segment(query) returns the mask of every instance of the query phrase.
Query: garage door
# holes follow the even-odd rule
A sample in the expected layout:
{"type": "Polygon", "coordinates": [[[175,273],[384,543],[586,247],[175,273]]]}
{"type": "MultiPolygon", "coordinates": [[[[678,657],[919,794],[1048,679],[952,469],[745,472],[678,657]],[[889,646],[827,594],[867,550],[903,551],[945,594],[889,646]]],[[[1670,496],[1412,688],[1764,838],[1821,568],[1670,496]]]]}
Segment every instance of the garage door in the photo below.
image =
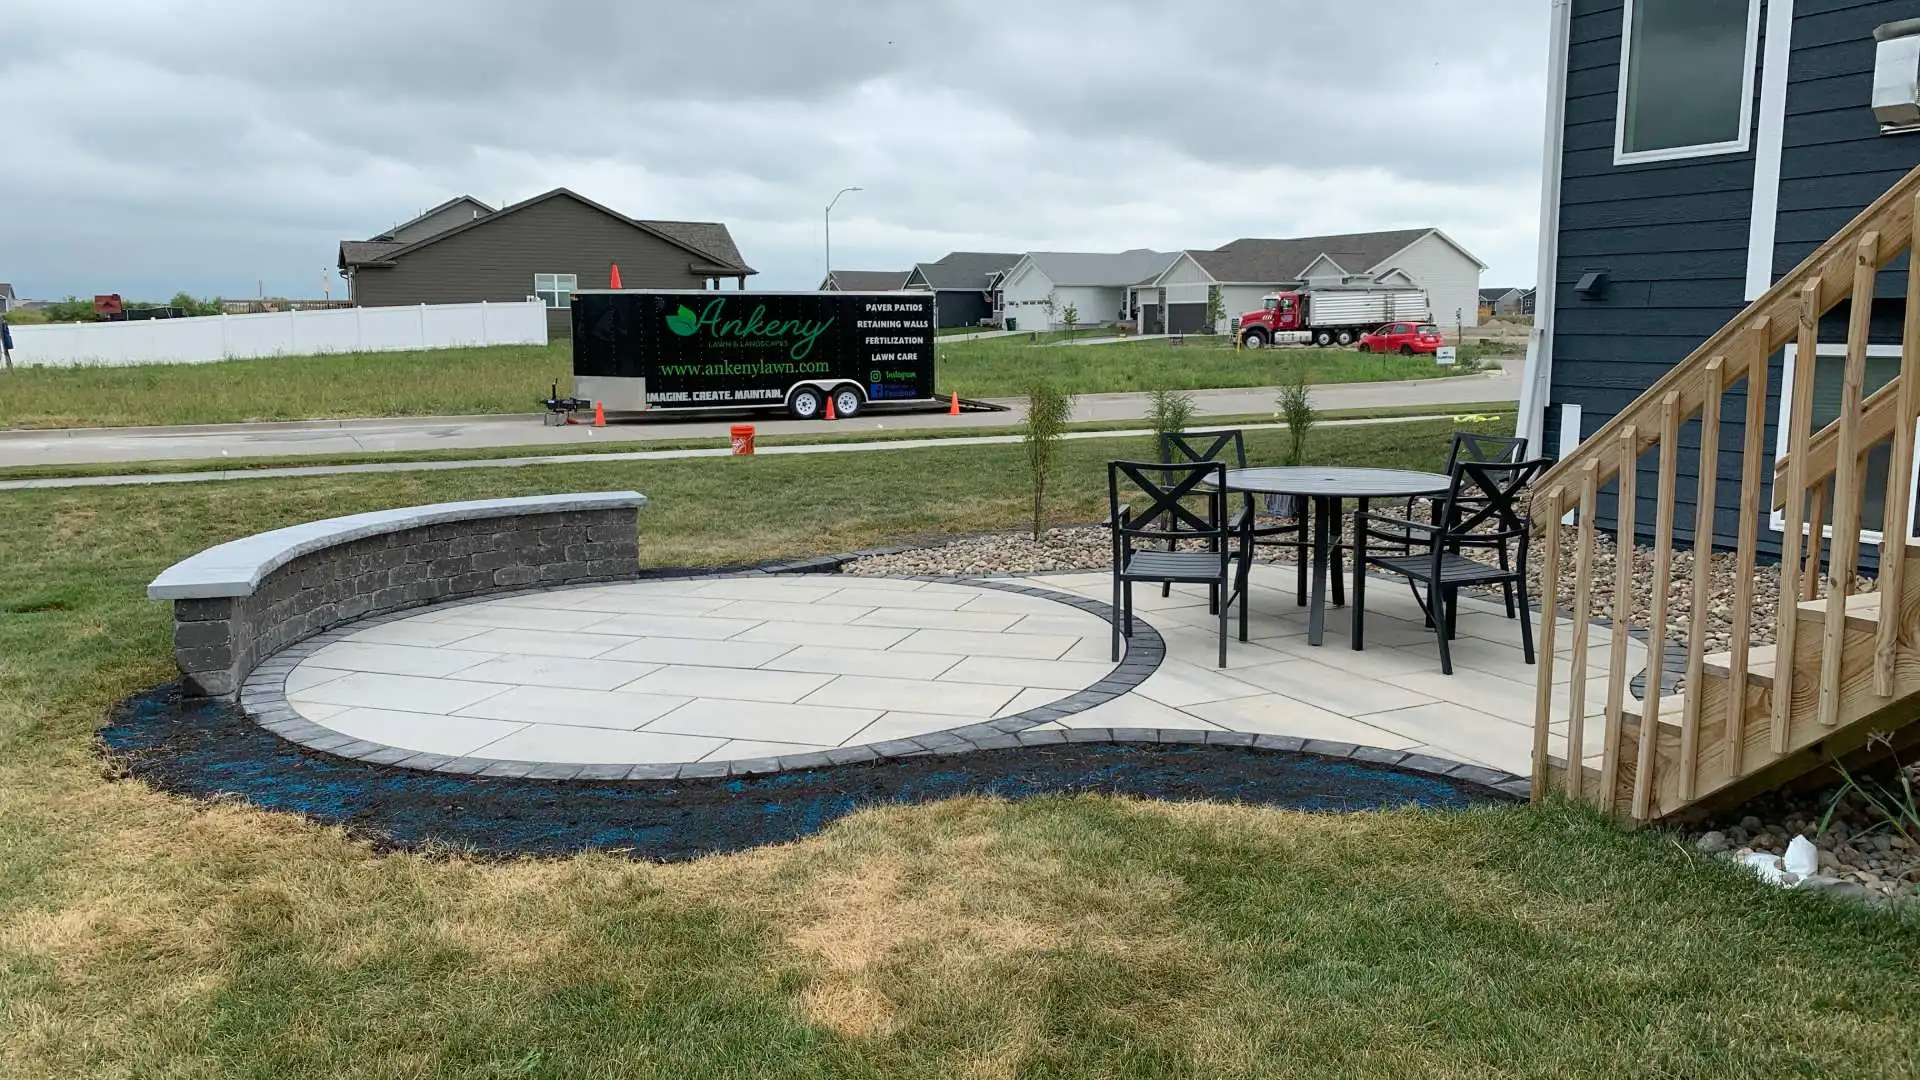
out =
{"type": "Polygon", "coordinates": [[[1158,305],[1147,303],[1140,306],[1141,315],[1139,332],[1143,334],[1158,334],[1165,333],[1160,315],[1160,309],[1158,305]]]}
{"type": "Polygon", "coordinates": [[[1176,303],[1168,306],[1168,323],[1167,332],[1179,334],[1200,333],[1207,328],[1205,303],[1176,303]]]}

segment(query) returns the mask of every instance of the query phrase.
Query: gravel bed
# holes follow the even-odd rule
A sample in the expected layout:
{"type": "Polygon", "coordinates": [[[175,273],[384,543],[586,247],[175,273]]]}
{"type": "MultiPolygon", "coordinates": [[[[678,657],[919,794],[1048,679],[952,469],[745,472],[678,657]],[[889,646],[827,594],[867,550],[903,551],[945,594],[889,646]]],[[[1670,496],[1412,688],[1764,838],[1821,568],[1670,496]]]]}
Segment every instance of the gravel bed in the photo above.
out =
{"type": "MultiPolygon", "coordinates": [[[[1099,525],[1051,528],[1036,542],[1027,531],[970,537],[900,553],[856,560],[843,567],[843,573],[875,575],[920,574],[985,575],[1107,569],[1111,560],[1111,537],[1099,525]]],[[[1709,654],[1730,648],[1734,596],[1739,578],[1736,554],[1716,551],[1711,557],[1704,646],[1709,654]]],[[[1667,595],[1668,641],[1688,643],[1694,630],[1693,593],[1694,551],[1681,549],[1672,554],[1667,595]]],[[[1611,536],[1596,535],[1589,610],[1591,619],[1616,622],[1615,571],[1618,549],[1611,536]]],[[[1780,577],[1777,566],[1761,565],[1755,569],[1749,640],[1756,645],[1773,644],[1780,577]]],[[[1628,626],[1650,632],[1654,548],[1645,544],[1636,548],[1628,626]]],[[[1562,545],[1558,615],[1572,616],[1577,529],[1556,527],[1562,545]]],[[[1531,546],[1528,568],[1529,594],[1537,600],[1542,594],[1541,566],[1548,537],[1538,537],[1531,546]]],[[[1267,547],[1259,555],[1261,562],[1287,561],[1291,553],[1267,547]]],[[[1871,593],[1878,588],[1873,578],[1857,578],[1854,592],[1871,593]]],[[[1489,552],[1469,552],[1475,557],[1492,558],[1489,552]]],[[[1342,541],[1351,541],[1350,528],[1343,530],[1342,541]]]]}
{"type": "MultiPolygon", "coordinates": [[[[1842,798],[1825,830],[1819,824],[1838,793],[1838,788],[1819,792],[1764,796],[1688,835],[1695,851],[1732,860],[1754,852],[1783,855],[1794,836],[1806,836],[1818,849],[1819,873],[1791,883],[1789,887],[1819,889],[1870,903],[1920,904],[1920,822],[1909,822],[1906,831],[1894,828],[1857,793],[1842,798]]],[[[1897,770],[1920,791],[1920,766],[1906,766],[1897,770]]],[[[1885,777],[1876,786],[1898,792],[1898,777],[1885,777]]]]}

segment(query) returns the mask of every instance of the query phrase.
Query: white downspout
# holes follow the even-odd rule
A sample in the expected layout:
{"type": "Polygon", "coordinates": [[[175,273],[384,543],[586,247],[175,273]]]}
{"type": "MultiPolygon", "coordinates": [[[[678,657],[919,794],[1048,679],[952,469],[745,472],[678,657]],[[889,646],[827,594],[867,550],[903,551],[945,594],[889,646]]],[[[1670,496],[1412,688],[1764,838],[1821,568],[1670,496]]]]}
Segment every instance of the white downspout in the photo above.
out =
{"type": "Polygon", "coordinates": [[[1557,267],[1558,237],[1571,0],[1551,0],[1549,73],[1544,141],[1535,314],[1523,369],[1516,434],[1526,439],[1529,454],[1543,453],[1544,417],[1550,394],[1557,267]]]}

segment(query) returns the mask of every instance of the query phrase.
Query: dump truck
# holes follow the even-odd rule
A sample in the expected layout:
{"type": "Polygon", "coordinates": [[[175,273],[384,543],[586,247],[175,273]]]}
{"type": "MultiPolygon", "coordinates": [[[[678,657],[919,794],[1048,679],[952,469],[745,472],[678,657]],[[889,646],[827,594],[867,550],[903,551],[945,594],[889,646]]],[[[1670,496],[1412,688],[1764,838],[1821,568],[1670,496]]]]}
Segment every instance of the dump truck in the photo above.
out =
{"type": "Polygon", "coordinates": [[[740,292],[647,290],[581,290],[572,295],[574,397],[611,413],[659,410],[783,410],[798,420],[823,417],[829,400],[837,417],[853,417],[872,404],[931,402],[935,395],[935,303],[931,292],[740,292]]]}
{"type": "Polygon", "coordinates": [[[1394,321],[1426,322],[1431,320],[1429,299],[1422,289],[1399,287],[1358,287],[1351,286],[1276,292],[1263,297],[1263,308],[1238,316],[1234,330],[1240,343],[1252,349],[1277,344],[1352,345],[1362,334],[1394,321]]]}

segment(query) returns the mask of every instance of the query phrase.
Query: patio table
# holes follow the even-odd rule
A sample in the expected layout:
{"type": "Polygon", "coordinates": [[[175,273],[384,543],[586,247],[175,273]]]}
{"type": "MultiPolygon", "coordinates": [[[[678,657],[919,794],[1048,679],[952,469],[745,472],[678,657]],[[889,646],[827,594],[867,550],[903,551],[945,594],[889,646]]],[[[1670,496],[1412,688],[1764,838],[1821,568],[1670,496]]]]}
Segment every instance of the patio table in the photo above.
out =
{"type": "Polygon", "coordinates": [[[1310,645],[1321,646],[1324,630],[1328,559],[1334,545],[1328,523],[1342,520],[1342,500],[1355,499],[1361,512],[1372,498],[1411,498],[1446,494],[1451,480],[1444,474],[1379,468],[1302,466],[1298,467],[1263,467],[1227,470],[1225,482],[1227,490],[1266,495],[1291,495],[1311,506],[1312,547],[1308,639],[1310,645]]]}

